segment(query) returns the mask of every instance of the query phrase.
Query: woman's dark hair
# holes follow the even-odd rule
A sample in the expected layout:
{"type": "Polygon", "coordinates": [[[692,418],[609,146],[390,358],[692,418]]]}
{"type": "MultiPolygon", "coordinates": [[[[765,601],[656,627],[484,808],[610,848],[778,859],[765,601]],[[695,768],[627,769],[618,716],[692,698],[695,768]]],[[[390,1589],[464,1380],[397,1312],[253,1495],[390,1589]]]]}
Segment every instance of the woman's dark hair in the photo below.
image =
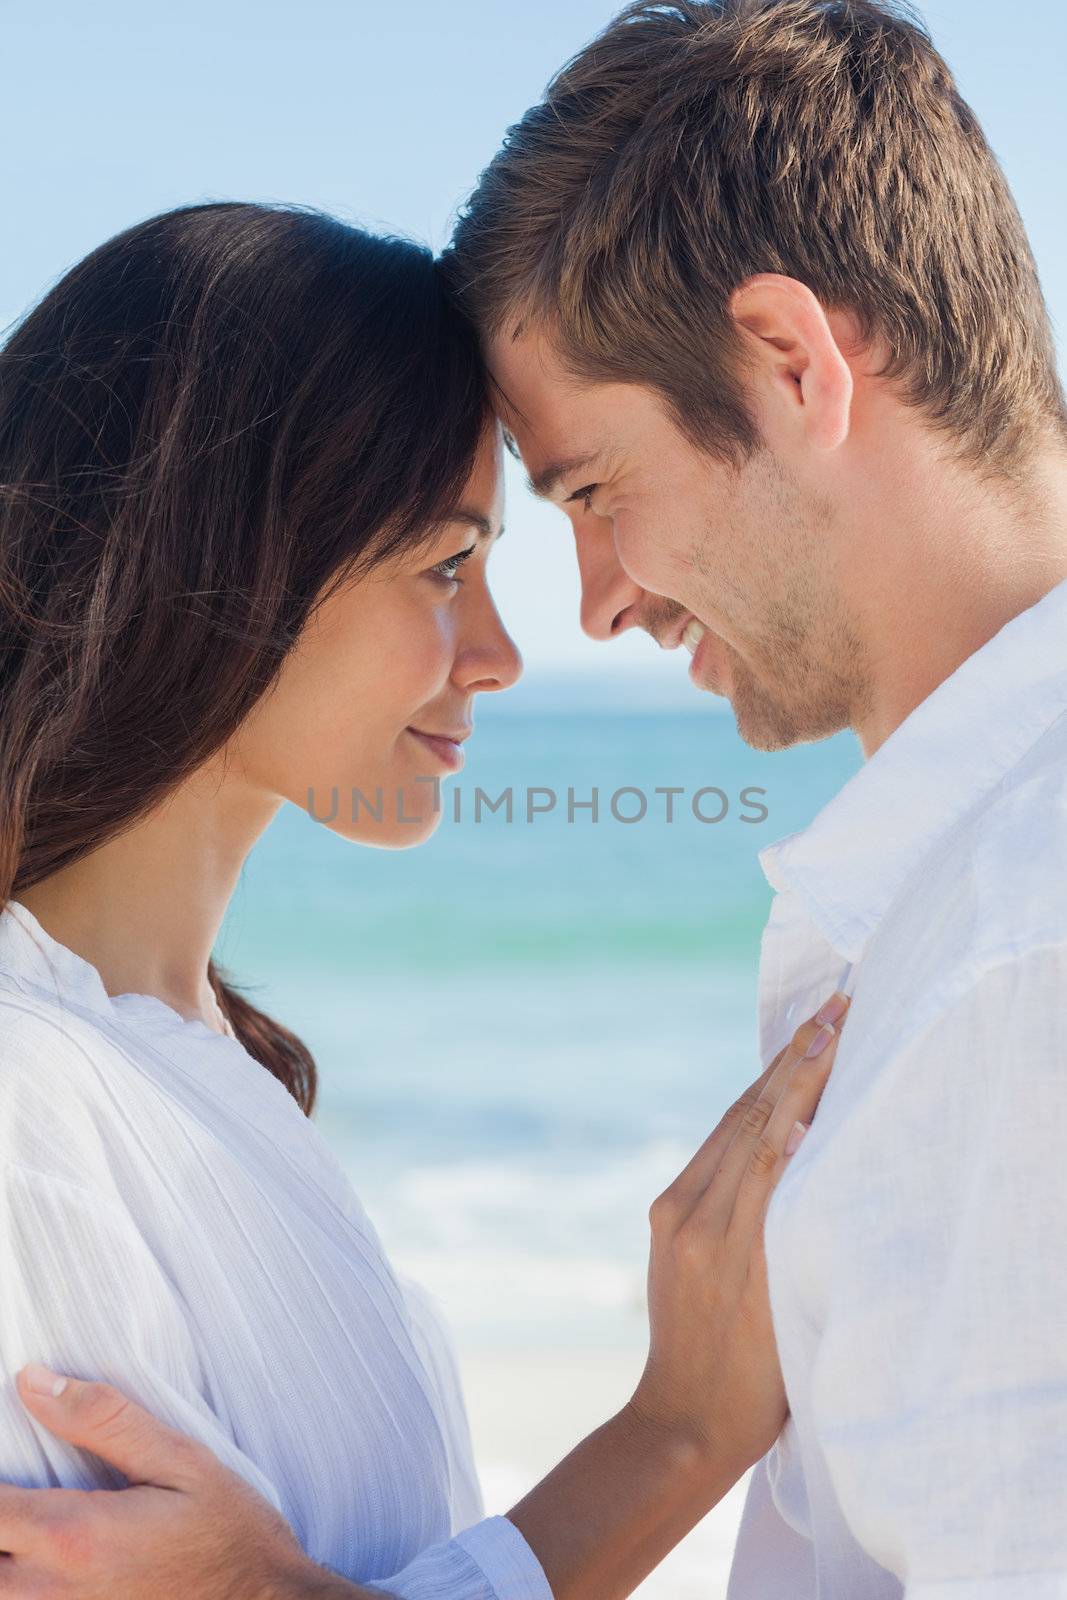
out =
{"type": "MultiPolygon", "coordinates": [[[[489,414],[476,337],[448,300],[431,252],[401,239],[376,237],[313,209],[234,202],[180,208],[126,229],[73,267],[17,327],[0,352],[0,905],[129,828],[225,744],[273,682],[316,602],[381,559],[422,544],[462,494],[489,414]]],[[[208,972],[216,997],[245,1048],[282,1082],[310,1116],[316,1093],[315,1061],[299,1038],[250,1004],[213,960],[208,972]]]]}

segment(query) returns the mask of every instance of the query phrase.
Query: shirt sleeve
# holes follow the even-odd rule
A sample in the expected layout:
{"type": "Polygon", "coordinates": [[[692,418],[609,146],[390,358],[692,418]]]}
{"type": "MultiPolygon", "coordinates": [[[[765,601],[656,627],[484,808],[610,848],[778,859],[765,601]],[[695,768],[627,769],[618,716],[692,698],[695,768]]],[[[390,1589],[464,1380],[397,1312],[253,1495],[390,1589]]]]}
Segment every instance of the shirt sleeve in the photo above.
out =
{"type": "Polygon", "coordinates": [[[365,1584],[368,1589],[379,1589],[399,1600],[553,1600],[551,1587],[537,1558],[517,1528],[505,1517],[490,1517],[445,1542],[425,1550],[394,1577],[365,1584]]]}
{"type": "Polygon", "coordinates": [[[909,1585],[906,1591],[907,1600],[1067,1600],[1067,1572],[1059,1574],[1025,1574],[1017,1576],[927,1584],[909,1585]]]}
{"type": "MultiPolygon", "coordinates": [[[[816,1287],[819,1337],[811,1378],[813,1426],[842,1512],[859,1545],[902,1582],[907,1600],[1067,1600],[1067,951],[1052,943],[966,980],[874,1078],[822,1154],[833,1165],[838,1140],[846,1147],[845,1189],[855,1200],[829,1220],[822,1281],[816,1287]]],[[[866,1070],[858,1055],[845,1070],[866,1070]]]]}
{"type": "Polygon", "coordinates": [[[482,1501],[469,1446],[469,1430],[455,1353],[435,1302],[422,1286],[402,1276],[401,1282],[413,1315],[413,1328],[436,1385],[440,1404],[451,1414],[450,1438],[463,1440],[463,1450],[450,1460],[454,1517],[465,1508],[472,1522],[450,1540],[429,1547],[395,1576],[364,1585],[404,1600],[552,1600],[552,1592],[539,1561],[516,1526],[504,1516],[482,1518],[482,1501]]]}
{"type": "MultiPolygon", "coordinates": [[[[66,1061],[41,1050],[29,1069],[19,1071],[11,1037],[6,1038],[0,1097],[0,1481],[27,1487],[121,1488],[126,1478],[102,1459],[57,1437],[31,1416],[18,1397],[14,1376],[27,1362],[38,1361],[73,1377],[110,1383],[166,1424],[198,1440],[293,1522],[276,1485],[240,1447],[225,1416],[218,1415],[182,1300],[117,1193],[107,1187],[110,1167],[106,1145],[95,1135],[92,1110],[72,1083],[66,1061]]],[[[409,1600],[553,1600],[539,1562],[516,1527],[505,1517],[489,1517],[423,1551],[399,1573],[360,1584],[409,1600]]],[[[480,1493],[472,1480],[459,1501],[473,1520],[481,1516],[480,1493]]],[[[435,1346],[437,1381],[459,1381],[445,1363],[444,1349],[435,1346]]]]}
{"type": "Polygon", "coordinates": [[[25,1363],[36,1360],[74,1377],[110,1383],[169,1425],[201,1441],[285,1515],[277,1487],[236,1444],[226,1423],[215,1412],[183,1309],[158,1261],[119,1202],[80,1183],[6,1159],[0,1181],[0,1365],[0,1480],[29,1487],[112,1488],[124,1485],[124,1475],[94,1455],[60,1439],[31,1417],[18,1396],[13,1377],[25,1363]]]}
{"type": "Polygon", "coordinates": [[[412,1335],[433,1384],[438,1406],[447,1424],[443,1430],[448,1458],[452,1518],[450,1532],[456,1533],[481,1521],[484,1516],[484,1506],[474,1458],[474,1452],[456,1352],[442,1307],[424,1286],[401,1273],[398,1279],[409,1309],[412,1335]]]}
{"type": "MultiPolygon", "coordinates": [[[[0,1361],[4,1378],[0,1410],[0,1480],[30,1487],[115,1488],[125,1484],[124,1476],[99,1458],[58,1438],[29,1415],[17,1394],[13,1375],[29,1360],[39,1360],[63,1374],[111,1383],[162,1421],[206,1444],[227,1467],[240,1474],[284,1515],[285,1509],[275,1485],[239,1448],[208,1402],[196,1352],[179,1304],[157,1261],[119,1203],[73,1182],[8,1161],[3,1164],[3,1203],[0,1209],[0,1361]]],[[[545,1575],[519,1530],[506,1518],[494,1516],[425,1551],[398,1574],[370,1585],[402,1600],[553,1600],[545,1575]]]]}

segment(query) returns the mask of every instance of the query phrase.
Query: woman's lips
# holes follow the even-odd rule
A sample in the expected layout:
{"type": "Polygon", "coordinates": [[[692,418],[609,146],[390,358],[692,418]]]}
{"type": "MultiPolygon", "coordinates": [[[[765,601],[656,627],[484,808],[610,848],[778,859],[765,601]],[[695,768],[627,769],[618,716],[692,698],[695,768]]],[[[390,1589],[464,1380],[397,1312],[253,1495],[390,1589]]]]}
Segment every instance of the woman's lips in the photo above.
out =
{"type": "Polygon", "coordinates": [[[409,727],[406,731],[412,735],[423,747],[431,752],[444,766],[446,770],[454,772],[459,770],[464,766],[465,755],[460,742],[447,736],[428,733],[409,727]]]}

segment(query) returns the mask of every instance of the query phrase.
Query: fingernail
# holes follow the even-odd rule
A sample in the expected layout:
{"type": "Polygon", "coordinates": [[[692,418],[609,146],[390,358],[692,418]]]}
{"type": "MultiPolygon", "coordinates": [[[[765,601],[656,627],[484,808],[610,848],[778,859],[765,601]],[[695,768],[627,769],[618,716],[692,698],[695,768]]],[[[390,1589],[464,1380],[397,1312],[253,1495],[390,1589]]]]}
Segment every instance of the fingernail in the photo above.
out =
{"type": "Polygon", "coordinates": [[[56,1374],[46,1367],[38,1363],[31,1363],[25,1368],[24,1377],[26,1387],[33,1393],[54,1398],[59,1396],[67,1385],[67,1378],[56,1374]]]}
{"type": "Polygon", "coordinates": [[[833,994],[824,1004],[816,1014],[814,1020],[820,1024],[832,1024],[837,1022],[843,1015],[849,1003],[848,997],[836,990],[833,994]]]}
{"type": "Polygon", "coordinates": [[[824,1025],[817,1033],[809,1045],[805,1053],[806,1058],[813,1058],[824,1050],[835,1036],[835,1029],[829,1025],[824,1025]]]}
{"type": "Polygon", "coordinates": [[[794,1125],[788,1137],[785,1149],[785,1153],[787,1157],[795,1153],[808,1129],[808,1125],[798,1120],[794,1125]]]}

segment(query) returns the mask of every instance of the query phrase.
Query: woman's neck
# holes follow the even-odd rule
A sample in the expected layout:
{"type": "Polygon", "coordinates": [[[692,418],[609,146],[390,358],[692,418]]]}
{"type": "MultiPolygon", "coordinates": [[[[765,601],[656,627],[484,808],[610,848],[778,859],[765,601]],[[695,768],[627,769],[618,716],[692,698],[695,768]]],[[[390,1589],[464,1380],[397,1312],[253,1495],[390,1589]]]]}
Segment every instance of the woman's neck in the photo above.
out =
{"type": "Polygon", "coordinates": [[[209,962],[228,904],[249,851],[282,804],[219,772],[212,763],[181,785],[167,801],[127,830],[86,856],[15,895],[53,938],[95,966],[109,995],[136,993],[156,996],[188,1020],[199,1019],[214,1028],[220,1027],[219,1012],[208,976],[209,962]]]}

